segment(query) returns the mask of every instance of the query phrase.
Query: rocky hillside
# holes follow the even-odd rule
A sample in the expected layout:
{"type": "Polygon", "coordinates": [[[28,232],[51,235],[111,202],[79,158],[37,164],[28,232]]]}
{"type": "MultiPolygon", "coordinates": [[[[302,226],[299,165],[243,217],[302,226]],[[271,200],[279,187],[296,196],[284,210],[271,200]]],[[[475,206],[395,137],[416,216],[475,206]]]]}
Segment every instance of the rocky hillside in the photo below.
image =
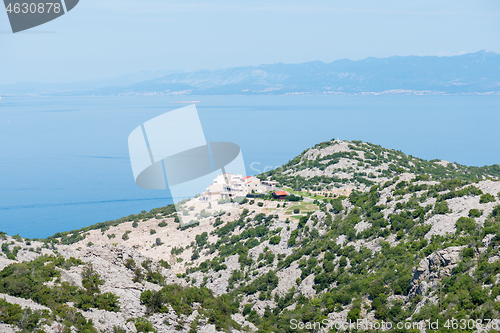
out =
{"type": "Polygon", "coordinates": [[[204,203],[194,199],[185,203],[186,210],[201,221],[198,226],[181,230],[173,205],[41,239],[28,239],[0,234],[0,332],[46,332],[297,332],[306,331],[329,332],[331,328],[352,330],[355,320],[363,319],[362,331],[382,325],[388,330],[407,331],[498,331],[500,311],[500,166],[468,167],[444,161],[427,161],[369,143],[329,141],[307,150],[282,167],[258,177],[279,181],[290,194],[285,201],[277,201],[268,196],[249,198],[241,203],[204,203]]]}

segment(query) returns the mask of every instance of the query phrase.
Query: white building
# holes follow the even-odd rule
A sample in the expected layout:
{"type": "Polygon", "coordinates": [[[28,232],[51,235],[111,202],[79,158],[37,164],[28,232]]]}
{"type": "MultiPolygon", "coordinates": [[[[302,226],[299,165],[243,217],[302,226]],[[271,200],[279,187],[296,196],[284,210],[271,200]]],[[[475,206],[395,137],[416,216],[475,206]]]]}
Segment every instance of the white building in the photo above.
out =
{"type": "Polygon", "coordinates": [[[223,199],[228,199],[238,197],[244,197],[250,193],[264,193],[265,189],[258,178],[251,176],[241,177],[243,176],[237,174],[235,175],[227,173],[218,175],[214,180],[214,183],[207,188],[205,192],[200,194],[200,200],[207,201],[217,201],[223,199]]]}
{"type": "Polygon", "coordinates": [[[277,181],[265,180],[261,182],[262,184],[263,185],[271,187],[275,187],[279,186],[279,183],[277,181]]]}

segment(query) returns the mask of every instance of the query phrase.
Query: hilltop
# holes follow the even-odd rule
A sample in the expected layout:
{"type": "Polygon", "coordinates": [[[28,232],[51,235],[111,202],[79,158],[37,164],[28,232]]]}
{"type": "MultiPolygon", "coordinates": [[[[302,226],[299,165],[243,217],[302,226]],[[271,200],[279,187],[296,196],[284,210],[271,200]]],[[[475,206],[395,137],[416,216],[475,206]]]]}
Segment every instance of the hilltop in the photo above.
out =
{"type": "Polygon", "coordinates": [[[325,319],[344,325],[361,318],[372,324],[378,321],[397,323],[405,320],[422,324],[439,320],[441,332],[454,330],[444,325],[452,318],[486,321],[500,316],[500,166],[470,167],[439,160],[428,161],[369,143],[332,140],[321,143],[303,152],[282,167],[257,176],[262,179],[278,181],[283,189],[293,195],[282,201],[266,196],[248,198],[241,203],[232,202],[206,203],[193,199],[183,205],[200,218],[200,224],[186,229],[181,228],[173,205],[68,232],[62,232],[46,239],[28,240],[18,236],[1,235],[0,278],[0,331],[8,332],[15,328],[46,333],[59,332],[72,326],[79,332],[193,332],[236,331],[282,332],[301,331],[293,328],[291,322],[315,323],[325,319]],[[204,218],[203,210],[213,212],[204,218]]]}

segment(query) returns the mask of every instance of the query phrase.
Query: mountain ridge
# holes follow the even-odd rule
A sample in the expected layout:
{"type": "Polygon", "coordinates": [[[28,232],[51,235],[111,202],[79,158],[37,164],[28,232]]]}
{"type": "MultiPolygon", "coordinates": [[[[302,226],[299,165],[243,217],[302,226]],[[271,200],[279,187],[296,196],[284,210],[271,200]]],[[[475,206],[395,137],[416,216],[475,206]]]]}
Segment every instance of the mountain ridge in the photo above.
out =
{"type": "Polygon", "coordinates": [[[219,95],[306,94],[500,94],[500,54],[484,50],[478,52],[446,57],[430,56],[394,56],[386,58],[376,58],[372,57],[360,60],[341,59],[328,63],[313,61],[297,64],[264,64],[256,66],[247,66],[213,70],[200,70],[192,72],[176,72],[160,77],[153,77],[148,80],[137,81],[139,76],[135,76],[135,82],[129,80],[114,84],[119,79],[104,81],[93,88],[89,84],[83,85],[77,83],[48,85],[44,90],[44,84],[36,84],[23,92],[22,84],[0,86],[0,95],[32,94],[69,96],[76,95],[95,95],[99,96],[118,95],[219,95]]]}

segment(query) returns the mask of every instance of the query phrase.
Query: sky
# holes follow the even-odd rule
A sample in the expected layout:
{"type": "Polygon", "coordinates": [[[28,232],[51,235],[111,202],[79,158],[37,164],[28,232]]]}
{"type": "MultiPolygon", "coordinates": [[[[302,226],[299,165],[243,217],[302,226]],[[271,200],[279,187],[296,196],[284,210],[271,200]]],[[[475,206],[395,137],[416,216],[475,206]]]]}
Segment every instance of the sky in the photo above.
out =
{"type": "Polygon", "coordinates": [[[12,34],[6,12],[0,11],[0,85],[24,81],[51,82],[66,82],[110,78],[146,70],[185,70],[212,69],[283,62],[296,63],[317,60],[328,62],[345,58],[356,60],[368,57],[385,57],[397,55],[430,55],[447,56],[482,50],[500,52],[500,0],[472,1],[434,1],[375,1],[371,0],[329,1],[240,1],[100,0],[80,0],[79,4],[69,13],[53,21],[21,33],[12,34]]]}

